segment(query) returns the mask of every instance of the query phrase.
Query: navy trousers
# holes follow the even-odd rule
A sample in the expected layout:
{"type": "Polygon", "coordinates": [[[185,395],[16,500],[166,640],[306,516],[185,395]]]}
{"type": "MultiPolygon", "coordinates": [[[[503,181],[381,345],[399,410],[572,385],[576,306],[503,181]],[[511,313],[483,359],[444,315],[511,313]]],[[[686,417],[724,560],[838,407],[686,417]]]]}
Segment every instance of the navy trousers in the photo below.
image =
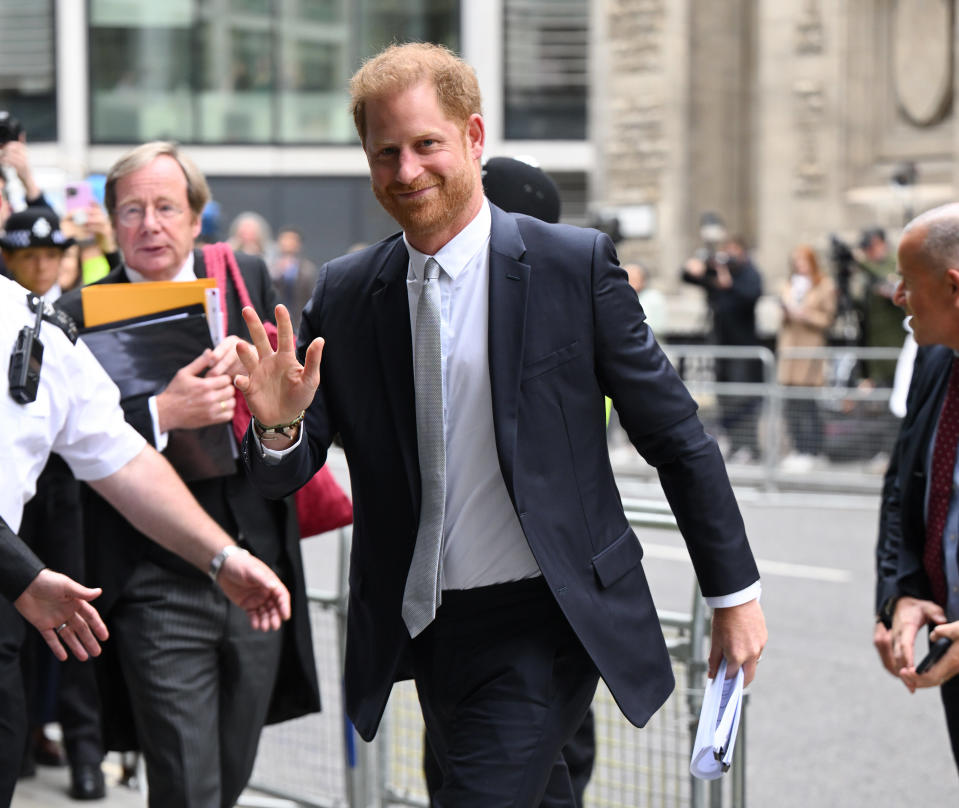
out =
{"type": "Polygon", "coordinates": [[[560,751],[581,724],[594,695],[598,679],[597,670],[567,622],[542,577],[530,580],[468,590],[446,591],[436,619],[413,643],[414,673],[429,742],[439,771],[439,784],[431,795],[434,808],[575,808],[576,800],[567,765],[560,751]]]}

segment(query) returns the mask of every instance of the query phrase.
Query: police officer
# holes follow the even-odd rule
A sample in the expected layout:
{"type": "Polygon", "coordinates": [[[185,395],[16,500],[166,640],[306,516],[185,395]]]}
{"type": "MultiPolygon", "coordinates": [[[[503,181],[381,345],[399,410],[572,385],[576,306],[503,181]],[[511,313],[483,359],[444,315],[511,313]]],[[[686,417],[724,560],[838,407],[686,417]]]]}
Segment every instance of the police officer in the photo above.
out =
{"type": "MultiPolygon", "coordinates": [[[[19,753],[24,747],[25,713],[18,655],[24,628],[13,607],[37,629],[60,660],[66,659],[68,647],[80,660],[99,653],[99,642],[107,638],[106,628],[89,602],[101,594],[52,571],[16,536],[24,505],[34,493],[36,480],[52,450],[63,456],[77,478],[86,481],[142,531],[212,576],[230,599],[246,610],[254,629],[276,630],[290,614],[289,593],[271,569],[238,547],[197,504],[170,465],[124,421],[117,389],[83,344],[73,344],[66,333],[70,326],[49,312],[41,322],[39,337],[44,349],[34,400],[22,403],[11,395],[9,373],[0,380],[0,460],[4,468],[4,483],[0,488],[0,637],[0,761],[0,806],[9,804],[20,765],[19,753]]],[[[0,277],[0,345],[15,347],[22,329],[37,322],[30,305],[42,302],[13,281],[0,277]]]]}
{"type": "MultiPolygon", "coordinates": [[[[40,637],[27,633],[21,652],[30,731],[20,777],[32,775],[37,762],[61,759],[65,750],[70,767],[70,795],[77,800],[101,799],[106,795],[102,769],[103,749],[98,697],[94,667],[70,658],[60,667],[44,646],[40,637]],[[43,724],[53,719],[59,720],[63,736],[63,748],[43,735],[43,724]]],[[[60,456],[53,453],[37,482],[35,495],[25,508],[18,534],[48,564],[79,581],[85,581],[80,486],[60,456]]],[[[48,207],[34,206],[11,214],[5,223],[0,245],[7,269],[14,281],[50,303],[60,295],[59,278],[65,251],[76,242],[62,232],[58,215],[48,207]]]]}

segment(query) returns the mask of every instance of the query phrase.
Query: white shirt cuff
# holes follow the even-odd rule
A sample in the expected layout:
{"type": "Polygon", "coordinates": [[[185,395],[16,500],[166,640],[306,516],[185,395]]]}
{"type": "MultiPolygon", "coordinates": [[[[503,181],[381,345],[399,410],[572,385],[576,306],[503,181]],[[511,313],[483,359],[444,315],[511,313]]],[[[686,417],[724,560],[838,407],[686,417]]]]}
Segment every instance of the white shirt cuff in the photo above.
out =
{"type": "Polygon", "coordinates": [[[167,446],[169,437],[168,432],[160,432],[159,421],[159,417],[156,396],[151,396],[148,400],[148,405],[152,421],[155,447],[158,452],[163,452],[167,446]]]}
{"type": "Polygon", "coordinates": [[[759,600],[761,593],[761,583],[758,579],[756,582],[746,588],[733,593],[721,596],[713,596],[704,598],[707,605],[712,609],[721,608],[727,608],[743,604],[753,600],[759,600]]]}
{"type": "Polygon", "coordinates": [[[277,450],[266,447],[260,439],[255,429],[250,430],[255,444],[259,449],[261,457],[270,465],[278,464],[284,457],[296,449],[300,444],[303,438],[305,431],[305,422],[301,422],[300,427],[296,441],[288,447],[281,450],[277,450]]]}

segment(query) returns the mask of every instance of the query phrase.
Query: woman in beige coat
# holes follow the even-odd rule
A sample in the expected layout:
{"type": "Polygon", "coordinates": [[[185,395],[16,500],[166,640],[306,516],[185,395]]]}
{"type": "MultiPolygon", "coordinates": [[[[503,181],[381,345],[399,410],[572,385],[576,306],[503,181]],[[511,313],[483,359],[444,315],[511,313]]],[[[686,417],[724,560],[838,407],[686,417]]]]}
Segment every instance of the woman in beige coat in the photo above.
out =
{"type": "MultiPolygon", "coordinates": [[[[778,380],[781,385],[811,387],[823,386],[824,381],[824,360],[816,358],[781,358],[782,349],[797,347],[812,348],[825,346],[827,333],[835,318],[837,303],[837,289],[832,279],[821,271],[815,251],[809,245],[799,245],[793,251],[791,257],[791,274],[781,290],[782,322],[778,335],[777,350],[780,354],[778,369],[778,380]]],[[[785,401],[785,413],[794,452],[784,460],[783,466],[795,470],[807,470],[813,466],[815,457],[821,454],[823,437],[817,401],[811,398],[789,397],[785,401]]]]}

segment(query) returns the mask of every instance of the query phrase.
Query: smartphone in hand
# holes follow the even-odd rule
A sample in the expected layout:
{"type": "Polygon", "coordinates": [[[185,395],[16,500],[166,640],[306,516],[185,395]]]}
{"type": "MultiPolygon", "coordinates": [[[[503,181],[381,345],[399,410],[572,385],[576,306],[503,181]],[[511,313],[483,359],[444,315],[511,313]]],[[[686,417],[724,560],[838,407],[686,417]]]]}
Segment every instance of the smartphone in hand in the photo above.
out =
{"type": "Polygon", "coordinates": [[[82,226],[86,223],[86,209],[95,199],[90,183],[86,181],[70,182],[65,187],[65,203],[67,214],[73,214],[73,219],[76,224],[82,226]]]}
{"type": "Polygon", "coordinates": [[[930,644],[929,652],[919,663],[916,668],[917,674],[923,674],[929,671],[932,666],[941,659],[951,645],[953,641],[945,637],[941,638],[930,644]]]}

